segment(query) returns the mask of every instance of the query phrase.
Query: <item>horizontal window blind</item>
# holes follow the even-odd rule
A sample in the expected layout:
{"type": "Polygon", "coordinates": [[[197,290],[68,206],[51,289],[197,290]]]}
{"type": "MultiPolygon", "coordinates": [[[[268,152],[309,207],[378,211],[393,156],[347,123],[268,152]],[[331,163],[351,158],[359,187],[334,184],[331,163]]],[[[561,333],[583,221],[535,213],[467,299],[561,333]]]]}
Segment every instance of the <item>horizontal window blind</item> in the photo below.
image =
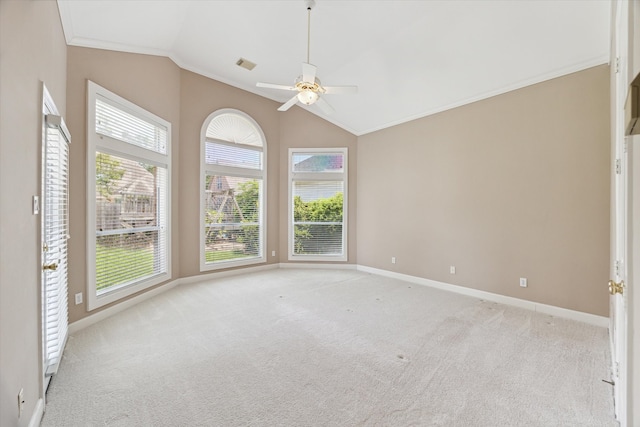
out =
{"type": "Polygon", "coordinates": [[[259,256],[260,252],[260,221],[259,197],[261,192],[262,180],[228,176],[213,175],[207,172],[205,180],[206,189],[205,194],[205,253],[207,262],[212,262],[259,256]]]}
{"type": "Polygon", "coordinates": [[[261,132],[255,123],[242,113],[228,110],[228,112],[213,114],[203,137],[203,157],[201,164],[203,171],[201,214],[203,224],[201,240],[201,269],[208,269],[262,261],[264,257],[264,210],[263,206],[265,173],[264,166],[264,145],[261,132]]]}
{"type": "Polygon", "coordinates": [[[232,145],[208,140],[205,145],[205,160],[206,164],[246,168],[258,170],[262,170],[262,150],[258,149],[240,146],[236,144],[232,145]]]}
{"type": "Polygon", "coordinates": [[[343,181],[295,181],[293,185],[294,243],[294,255],[343,255],[342,244],[343,208],[344,203],[343,196],[343,181]]]}
{"type": "Polygon", "coordinates": [[[171,234],[170,229],[171,123],[92,82],[88,82],[88,156],[89,184],[87,191],[89,217],[87,223],[88,235],[91,240],[88,245],[88,309],[91,310],[171,279],[171,234]]]}
{"type": "Polygon", "coordinates": [[[167,128],[156,123],[152,123],[126,111],[123,107],[111,102],[98,98],[95,105],[95,113],[96,117],[95,130],[99,134],[123,141],[162,154],[167,154],[167,149],[168,135],[167,128]]]}
{"type": "Polygon", "coordinates": [[[290,198],[289,249],[290,259],[319,260],[327,258],[346,260],[346,218],[346,149],[308,149],[304,150],[292,149],[290,153],[290,186],[289,190],[290,198]]]}
{"type": "Polygon", "coordinates": [[[98,293],[166,272],[168,259],[166,253],[167,237],[164,213],[167,209],[166,202],[167,172],[166,168],[156,166],[101,152],[96,152],[96,288],[98,293]]]}
{"type": "Polygon", "coordinates": [[[43,270],[43,311],[45,373],[46,377],[54,374],[60,361],[67,335],[68,327],[68,293],[67,289],[68,275],[69,204],[69,144],[66,136],[59,126],[47,126],[46,131],[46,139],[44,143],[44,181],[43,256],[43,264],[55,268],[43,270]]]}

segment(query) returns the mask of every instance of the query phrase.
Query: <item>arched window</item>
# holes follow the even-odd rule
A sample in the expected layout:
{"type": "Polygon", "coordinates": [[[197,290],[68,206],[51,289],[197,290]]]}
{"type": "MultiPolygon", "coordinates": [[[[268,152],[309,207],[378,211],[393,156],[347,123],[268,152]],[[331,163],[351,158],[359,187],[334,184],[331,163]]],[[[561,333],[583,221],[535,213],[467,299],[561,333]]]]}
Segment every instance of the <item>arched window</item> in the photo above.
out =
{"type": "Polygon", "coordinates": [[[201,271],[257,263],[265,261],[265,248],[266,224],[265,220],[266,146],[264,134],[258,125],[251,117],[240,111],[231,109],[224,109],[212,113],[204,122],[201,134],[201,244],[200,259],[201,271]]]}

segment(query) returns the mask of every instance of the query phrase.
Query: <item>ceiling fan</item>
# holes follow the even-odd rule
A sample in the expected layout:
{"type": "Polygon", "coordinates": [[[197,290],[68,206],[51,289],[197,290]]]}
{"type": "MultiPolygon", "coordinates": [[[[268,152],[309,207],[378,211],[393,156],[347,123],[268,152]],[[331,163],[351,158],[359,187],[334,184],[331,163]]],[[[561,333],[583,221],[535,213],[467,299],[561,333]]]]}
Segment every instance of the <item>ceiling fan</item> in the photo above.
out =
{"type": "Polygon", "coordinates": [[[334,110],[332,106],[321,97],[321,95],[328,94],[337,94],[356,93],[358,89],[357,86],[323,86],[320,81],[316,76],[317,67],[309,62],[310,40],[310,27],[311,11],[315,5],[315,0],[305,0],[308,13],[308,27],[307,62],[302,62],[302,75],[296,79],[293,86],[268,83],[257,82],[257,87],[261,87],[292,91],[297,91],[297,94],[277,109],[284,112],[298,102],[308,105],[317,104],[325,114],[331,114],[334,110]]]}

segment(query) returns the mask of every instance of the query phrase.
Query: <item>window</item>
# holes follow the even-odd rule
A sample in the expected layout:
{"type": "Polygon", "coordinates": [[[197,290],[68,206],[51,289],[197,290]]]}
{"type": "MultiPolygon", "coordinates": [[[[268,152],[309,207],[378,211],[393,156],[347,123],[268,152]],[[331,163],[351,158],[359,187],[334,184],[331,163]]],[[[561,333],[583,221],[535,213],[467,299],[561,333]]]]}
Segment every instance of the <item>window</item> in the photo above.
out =
{"type": "Polygon", "coordinates": [[[333,148],[331,149],[289,149],[289,260],[325,261],[330,260],[347,261],[346,241],[347,195],[347,148],[333,148]]]}
{"type": "Polygon", "coordinates": [[[257,263],[266,261],[264,246],[266,230],[265,223],[264,191],[266,179],[265,168],[266,147],[264,135],[255,121],[239,110],[225,109],[213,113],[207,119],[202,127],[201,168],[201,204],[200,208],[201,240],[200,263],[202,271],[257,263]]]}
{"type": "Polygon", "coordinates": [[[93,309],[167,280],[171,277],[170,270],[169,194],[170,184],[170,146],[171,124],[164,120],[92,82],[88,82],[88,242],[87,248],[88,264],[88,309],[93,309]]]}

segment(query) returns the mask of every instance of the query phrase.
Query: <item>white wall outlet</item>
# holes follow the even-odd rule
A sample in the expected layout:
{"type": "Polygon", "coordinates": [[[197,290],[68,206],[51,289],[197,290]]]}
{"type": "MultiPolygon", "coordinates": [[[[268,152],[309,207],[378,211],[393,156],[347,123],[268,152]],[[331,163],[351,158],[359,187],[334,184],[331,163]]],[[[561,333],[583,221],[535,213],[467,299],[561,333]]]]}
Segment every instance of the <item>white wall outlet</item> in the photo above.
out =
{"type": "Polygon", "coordinates": [[[396,257],[392,257],[391,259],[391,263],[394,264],[396,264],[396,257]]]}
{"type": "Polygon", "coordinates": [[[76,293],[75,296],[75,304],[78,305],[82,303],[83,301],[83,294],[81,293],[76,293]]]}
{"type": "Polygon", "coordinates": [[[25,401],[24,398],[24,390],[22,387],[19,392],[17,396],[18,410],[18,418],[20,418],[22,414],[25,401]]]}
{"type": "Polygon", "coordinates": [[[40,203],[39,196],[35,195],[34,195],[32,199],[32,209],[33,215],[35,215],[39,214],[40,210],[40,203]]]}
{"type": "Polygon", "coordinates": [[[276,252],[274,249],[271,254],[272,257],[275,257],[276,256],[276,252]]]}
{"type": "Polygon", "coordinates": [[[450,266],[450,274],[456,274],[456,267],[454,266],[450,266]]]}
{"type": "Polygon", "coordinates": [[[528,283],[527,278],[520,278],[519,282],[520,286],[521,287],[525,287],[525,289],[528,285],[528,283]]]}

